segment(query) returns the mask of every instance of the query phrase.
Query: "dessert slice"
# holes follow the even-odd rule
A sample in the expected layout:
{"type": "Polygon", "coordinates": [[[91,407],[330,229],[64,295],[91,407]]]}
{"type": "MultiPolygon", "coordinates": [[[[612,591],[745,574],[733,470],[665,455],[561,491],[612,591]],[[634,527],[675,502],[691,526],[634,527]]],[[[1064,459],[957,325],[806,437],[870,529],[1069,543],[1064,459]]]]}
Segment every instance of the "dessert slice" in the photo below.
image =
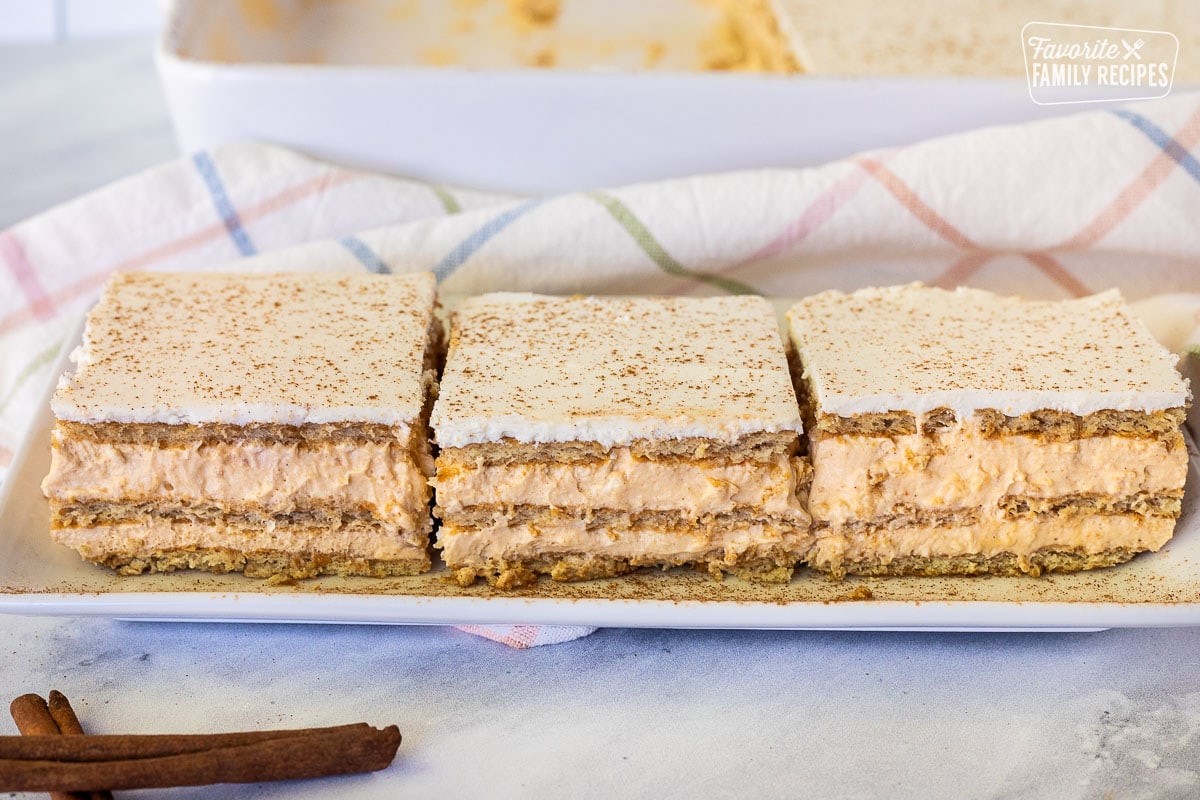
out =
{"type": "Polygon", "coordinates": [[[87,321],[82,345],[73,356],[76,371],[63,377],[52,403],[58,421],[53,434],[51,470],[42,487],[52,506],[52,537],[90,560],[128,574],[189,568],[291,578],[320,574],[379,575],[413,574],[429,569],[429,477],[432,467],[426,416],[434,394],[441,325],[434,316],[435,282],[430,273],[403,277],[333,274],[224,275],[142,273],[114,275],[87,321]]]}
{"type": "Polygon", "coordinates": [[[817,540],[809,564],[836,574],[1006,574],[1080,570],[1117,564],[1142,551],[1157,550],[1172,536],[1181,501],[1188,460],[1180,428],[1190,395],[1169,353],[1130,312],[1116,291],[1072,301],[1035,302],[967,289],[948,291],[911,285],[852,293],[828,292],[804,300],[788,312],[791,352],[813,468],[810,504],[817,540]]]}
{"type": "Polygon", "coordinates": [[[503,293],[471,298],[455,314],[445,374],[431,421],[438,446],[435,513],[443,520],[436,545],[462,585],[482,576],[502,587],[517,586],[544,572],[561,581],[617,575],[642,566],[694,565],[718,575],[728,572],[769,580],[786,580],[811,539],[801,496],[809,470],[798,452],[801,423],[773,310],[765,300],[756,297],[619,299],[563,298],[503,293]]]}

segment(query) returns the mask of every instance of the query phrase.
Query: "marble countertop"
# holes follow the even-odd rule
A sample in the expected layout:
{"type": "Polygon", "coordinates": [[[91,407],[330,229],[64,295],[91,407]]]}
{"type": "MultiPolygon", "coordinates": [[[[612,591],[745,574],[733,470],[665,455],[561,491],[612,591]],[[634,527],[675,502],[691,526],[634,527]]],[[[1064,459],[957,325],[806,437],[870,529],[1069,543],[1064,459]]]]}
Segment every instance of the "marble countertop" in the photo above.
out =
{"type": "MultiPolygon", "coordinates": [[[[140,623],[87,619],[0,616],[0,671],[9,697],[56,688],[69,695],[90,732],[194,732],[366,722],[399,725],[405,739],[393,767],[377,774],[286,784],[119,793],[117,797],[587,797],[1190,798],[1200,795],[1200,629],[1134,630],[1063,634],[1018,633],[753,632],[611,629],[562,645],[515,650],[448,628],[321,625],[140,623]]],[[[176,153],[147,39],[0,48],[0,227],[176,153]]],[[[0,734],[16,733],[4,717],[0,734]]]]}

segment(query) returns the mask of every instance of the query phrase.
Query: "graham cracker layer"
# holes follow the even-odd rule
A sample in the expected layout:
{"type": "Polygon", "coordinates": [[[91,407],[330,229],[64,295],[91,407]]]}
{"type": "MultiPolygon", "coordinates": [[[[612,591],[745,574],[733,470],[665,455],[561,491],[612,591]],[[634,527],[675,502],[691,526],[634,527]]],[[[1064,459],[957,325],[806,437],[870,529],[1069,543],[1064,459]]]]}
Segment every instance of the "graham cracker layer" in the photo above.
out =
{"type": "MultiPolygon", "coordinates": [[[[744,436],[733,442],[695,437],[653,440],[636,440],[627,445],[635,457],[652,460],[709,460],[729,462],[769,461],[781,454],[793,454],[799,447],[799,437],[794,431],[776,432],[758,432],[744,436]]],[[[587,463],[604,461],[612,449],[598,442],[584,441],[540,443],[527,443],[506,439],[500,441],[474,444],[456,448],[442,448],[438,458],[439,465],[466,466],[504,466],[520,463],[587,463]]]]}
{"type": "Polygon", "coordinates": [[[835,526],[817,531],[806,561],[811,566],[838,576],[846,574],[910,574],[917,575],[997,573],[1007,575],[1099,568],[1128,559],[1130,553],[1158,550],[1171,539],[1176,521],[1170,517],[1131,514],[1086,514],[1007,518],[996,515],[983,516],[975,523],[946,526],[901,526],[889,527],[835,526]]]}
{"type": "MultiPolygon", "coordinates": [[[[1144,493],[1126,497],[1115,497],[1103,495],[1079,495],[1044,498],[1021,495],[1008,495],[1002,498],[998,508],[1003,518],[1010,520],[1043,517],[1048,522],[1058,518],[1074,515],[1132,515],[1144,517],[1179,518],[1182,501],[1182,491],[1158,494],[1144,493]]],[[[933,509],[902,505],[894,508],[896,513],[867,520],[856,520],[837,525],[839,529],[859,532],[920,526],[947,527],[971,525],[980,521],[984,515],[983,508],[933,509]]],[[[816,531],[830,528],[829,522],[818,521],[813,523],[816,531]]]]}
{"type": "Polygon", "coordinates": [[[524,505],[509,507],[497,505],[467,507],[459,512],[444,515],[443,520],[446,524],[459,528],[485,528],[494,524],[547,526],[561,524],[569,520],[583,520],[588,529],[628,530],[643,527],[672,532],[691,533],[699,531],[709,535],[730,527],[739,527],[754,523],[765,523],[775,527],[807,531],[809,527],[807,520],[762,514],[753,508],[739,508],[729,512],[691,517],[672,511],[648,511],[634,512],[612,509],[574,509],[524,505]]]}
{"type": "Polygon", "coordinates": [[[566,582],[615,577],[646,567],[692,566],[717,578],[730,574],[748,580],[766,583],[787,583],[794,572],[795,555],[787,552],[772,552],[731,562],[722,555],[699,559],[665,563],[661,559],[647,558],[622,559],[579,552],[516,560],[492,559],[477,565],[451,568],[455,579],[463,588],[469,586],[482,576],[493,587],[503,590],[512,589],[535,582],[539,575],[549,575],[553,580],[566,582]]]}
{"type": "Polygon", "coordinates": [[[1186,408],[1179,407],[1154,412],[1103,410],[1080,416],[1061,411],[1045,409],[1014,417],[1006,416],[998,411],[986,409],[976,412],[983,432],[991,436],[1028,435],[1055,441],[1104,436],[1115,436],[1172,440],[1180,437],[1179,430],[1186,416],[1186,408]]]}
{"type": "Polygon", "coordinates": [[[301,554],[271,551],[243,551],[224,548],[201,548],[195,549],[159,550],[148,552],[110,553],[84,559],[110,568],[122,575],[169,572],[184,569],[196,569],[217,573],[241,572],[248,577],[282,580],[301,579],[323,575],[381,577],[416,575],[429,571],[431,562],[427,555],[424,560],[390,561],[354,558],[340,558],[326,554],[301,554]]]}
{"type": "Polygon", "coordinates": [[[1118,547],[1094,553],[1071,549],[1062,550],[1056,549],[1042,550],[1023,558],[1009,552],[992,556],[972,555],[926,557],[906,556],[888,560],[878,559],[840,562],[837,566],[815,563],[808,566],[838,577],[848,575],[871,576],[918,576],[923,577],[985,575],[1008,576],[1030,575],[1034,577],[1053,572],[1073,572],[1108,567],[1123,563],[1134,557],[1138,551],[1118,547]]]}
{"type": "Polygon", "coordinates": [[[201,568],[219,572],[240,571],[257,578],[272,575],[288,578],[307,577],[318,574],[413,574],[430,568],[429,531],[406,531],[372,522],[357,521],[335,526],[273,521],[266,525],[241,524],[221,516],[212,521],[149,515],[139,520],[104,523],[93,526],[56,526],[51,528],[51,539],[78,552],[86,561],[118,567],[126,574],[185,568],[201,568]]]}
{"type": "Polygon", "coordinates": [[[1182,488],[1176,492],[1142,493],[1127,497],[1115,497],[1097,494],[1065,496],[1049,498],[1009,495],[1001,499],[1000,507],[1006,517],[1013,518],[1029,516],[1060,515],[1083,513],[1106,514],[1133,514],[1148,516],[1178,518],[1181,512],[1183,493],[1182,488]]]}
{"type": "Polygon", "coordinates": [[[981,515],[979,508],[940,509],[920,509],[909,506],[896,508],[896,513],[867,520],[855,520],[839,524],[835,526],[826,521],[814,521],[813,530],[819,533],[835,527],[839,530],[857,533],[863,533],[881,530],[914,527],[946,527],[970,525],[979,522],[981,515]]]}
{"type": "MultiPolygon", "coordinates": [[[[1047,441],[1060,442],[1083,438],[1110,436],[1157,439],[1171,441],[1177,438],[1185,415],[1183,407],[1156,412],[1104,410],[1081,416],[1049,409],[1045,409],[1014,417],[1007,416],[993,409],[980,409],[970,418],[988,438],[1019,435],[1035,437],[1047,441]]],[[[955,421],[953,412],[948,409],[938,409],[928,414],[916,415],[905,411],[850,416],[818,415],[810,428],[816,435],[848,435],[889,436],[918,433],[933,433],[951,426],[955,421]]]]}
{"type": "Polygon", "coordinates": [[[559,580],[580,580],[617,574],[643,567],[667,568],[690,565],[717,575],[727,572],[760,574],[760,579],[787,580],[796,562],[807,553],[812,541],[808,527],[791,520],[778,525],[755,518],[742,525],[722,524],[705,531],[672,519],[672,528],[650,524],[626,528],[591,525],[577,518],[569,517],[555,523],[498,523],[472,528],[443,524],[434,545],[451,571],[467,577],[461,570],[468,569],[474,574],[516,585],[535,574],[551,574],[559,580]]]}
{"type": "Polygon", "coordinates": [[[313,530],[314,534],[340,530],[402,533],[408,536],[427,537],[432,530],[432,520],[428,512],[420,519],[420,527],[411,531],[398,530],[396,521],[380,519],[371,509],[313,505],[282,513],[260,508],[219,505],[197,506],[165,506],[158,502],[126,503],[89,502],[85,503],[50,501],[52,529],[140,523],[153,519],[187,523],[220,524],[226,527],[245,531],[248,535],[275,525],[297,526],[313,530]]]}
{"type": "Polygon", "coordinates": [[[370,423],[343,422],[319,424],[287,425],[271,423],[252,423],[241,425],[215,423],[209,424],[122,423],[110,422],[88,424],[68,421],[58,421],[58,429],[68,437],[105,443],[154,444],[164,446],[219,442],[248,443],[273,442],[297,443],[352,442],[396,442],[407,448],[418,440],[425,440],[427,436],[424,430],[370,423]]]}

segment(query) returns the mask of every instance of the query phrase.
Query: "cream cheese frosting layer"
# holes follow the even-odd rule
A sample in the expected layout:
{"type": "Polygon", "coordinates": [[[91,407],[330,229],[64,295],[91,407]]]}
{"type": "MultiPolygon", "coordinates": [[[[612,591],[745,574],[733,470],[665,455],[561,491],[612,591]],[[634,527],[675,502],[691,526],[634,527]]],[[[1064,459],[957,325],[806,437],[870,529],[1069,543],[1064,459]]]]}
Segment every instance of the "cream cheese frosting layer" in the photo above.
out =
{"type": "Polygon", "coordinates": [[[690,462],[683,460],[649,460],[636,458],[627,448],[615,448],[606,461],[578,463],[540,462],[470,468],[441,468],[435,483],[440,508],[448,515],[476,505],[527,505],[560,508],[614,509],[636,513],[644,511],[673,511],[691,517],[728,512],[740,507],[751,507],[764,514],[808,518],[795,492],[802,470],[788,456],[780,455],[770,462],[690,462]]]}
{"type": "Polygon", "coordinates": [[[758,523],[711,532],[666,532],[650,528],[617,529],[589,528],[584,521],[569,521],[555,525],[501,525],[478,529],[464,529],[445,525],[439,530],[437,547],[441,549],[443,558],[451,568],[482,566],[496,560],[519,561],[566,554],[583,554],[652,563],[682,564],[696,559],[717,557],[732,563],[747,555],[763,555],[781,546],[798,555],[808,548],[812,538],[809,532],[758,523]]]}
{"type": "Polygon", "coordinates": [[[865,289],[849,294],[831,291],[805,299],[788,311],[789,333],[814,396],[817,413],[842,416],[903,410],[919,414],[947,407],[963,418],[980,409],[995,409],[1012,417],[1046,408],[1081,415],[1103,410],[1155,412],[1187,405],[1189,389],[1175,368],[1175,356],[1154,339],[1144,324],[1132,314],[1116,290],[1076,300],[1042,302],[962,288],[952,291],[915,285],[865,289]]]}
{"type": "Polygon", "coordinates": [[[1025,559],[1041,550],[1065,550],[1095,554],[1118,548],[1134,551],[1157,551],[1172,537],[1175,519],[1132,515],[1074,515],[1062,517],[1021,519],[989,518],[964,526],[914,526],[869,530],[841,530],[818,538],[807,560],[813,567],[830,568],[843,563],[861,561],[888,561],[908,556],[922,558],[969,556],[991,557],[1009,553],[1025,559]]]}
{"type": "Polygon", "coordinates": [[[82,345],[73,353],[74,372],[63,376],[51,405],[58,419],[82,422],[205,424],[368,422],[408,427],[420,417],[427,389],[423,371],[437,288],[432,273],[403,276],[314,273],[257,275],[118,273],[112,277],[88,318],[82,345]]]}
{"type": "Polygon", "coordinates": [[[41,487],[49,498],[60,501],[99,502],[157,501],[170,506],[226,504],[237,509],[252,508],[282,515],[312,505],[371,510],[378,518],[412,529],[425,524],[429,490],[424,473],[402,446],[379,443],[324,443],[314,446],[272,442],[189,444],[163,448],[152,445],[125,443],[103,443],[60,436],[56,431],[53,443],[51,468],[41,487]]]}
{"type": "Polygon", "coordinates": [[[389,561],[425,558],[427,544],[423,533],[417,542],[397,532],[358,527],[333,530],[281,525],[251,531],[219,523],[174,522],[158,518],[150,518],[142,522],[53,529],[51,535],[54,541],[74,549],[87,559],[100,560],[110,555],[131,556],[150,556],[161,551],[219,548],[248,553],[264,551],[303,555],[326,555],[336,559],[362,558],[389,561]]]}
{"type": "Polygon", "coordinates": [[[801,431],[800,418],[773,309],[760,297],[674,298],[625,299],[498,293],[468,299],[457,311],[447,361],[431,423],[440,447],[458,447],[507,439],[532,443],[591,440],[606,446],[623,446],[640,439],[699,437],[731,442],[753,432],[801,431]]]}
{"type": "Polygon", "coordinates": [[[931,435],[863,436],[848,435],[826,436],[812,442],[813,476],[808,505],[814,519],[836,523],[873,520],[901,513],[900,509],[942,509],[997,508],[1006,494],[1050,498],[1082,494],[1100,494],[1119,498],[1137,494],[1177,491],[1183,487],[1188,468],[1187,453],[1180,436],[1172,444],[1161,440],[1106,436],[1056,442],[1025,436],[984,437],[976,426],[964,425],[931,435]]]}

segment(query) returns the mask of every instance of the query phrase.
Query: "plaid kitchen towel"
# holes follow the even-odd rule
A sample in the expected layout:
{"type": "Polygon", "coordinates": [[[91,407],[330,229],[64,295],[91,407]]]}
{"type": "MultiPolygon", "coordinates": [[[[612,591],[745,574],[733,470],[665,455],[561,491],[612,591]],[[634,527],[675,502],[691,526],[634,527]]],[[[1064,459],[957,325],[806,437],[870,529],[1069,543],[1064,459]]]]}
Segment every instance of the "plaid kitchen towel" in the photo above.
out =
{"type": "Polygon", "coordinates": [[[1200,93],[1194,92],[1142,104],[1096,110],[1034,123],[989,128],[867,154],[817,167],[717,174],[551,197],[521,198],[440,186],[319,163],[278,147],[247,142],[193,154],[108,186],[0,232],[0,478],[47,387],[58,352],[110,273],[120,270],[367,270],[379,273],[432,270],[446,293],[518,290],[558,293],[757,293],[782,296],[919,280],[942,287],[962,284],[1030,296],[1078,296],[1115,286],[1135,300],[1162,293],[1200,292],[1200,93]]]}
{"type": "Polygon", "coordinates": [[[486,638],[517,649],[525,649],[545,645],[562,643],[586,636],[594,632],[597,628],[583,626],[537,625],[462,625],[457,628],[468,633],[486,638]]]}

